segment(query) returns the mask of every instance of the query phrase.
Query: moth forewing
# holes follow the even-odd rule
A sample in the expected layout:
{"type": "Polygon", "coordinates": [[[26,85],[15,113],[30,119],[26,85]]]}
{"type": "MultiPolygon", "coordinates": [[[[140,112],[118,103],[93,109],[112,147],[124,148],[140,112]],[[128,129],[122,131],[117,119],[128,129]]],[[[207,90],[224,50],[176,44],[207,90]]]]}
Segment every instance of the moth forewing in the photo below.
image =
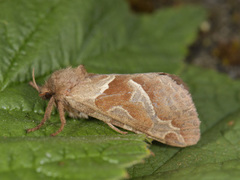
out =
{"type": "Polygon", "coordinates": [[[75,79],[73,84],[69,83],[64,89],[57,81],[50,80],[55,85],[47,85],[61,90],[55,92],[55,100],[59,101],[58,97],[61,97],[62,104],[65,111],[69,112],[70,115],[76,117],[83,117],[83,115],[94,117],[103,121],[108,124],[111,128],[120,133],[126,133],[116,128],[118,127],[138,133],[144,133],[149,137],[160,142],[175,146],[183,147],[196,144],[200,137],[200,132],[199,128],[200,124],[197,113],[190,94],[181,79],[174,75],[170,75],[166,73],[121,74],[107,74],[103,75],[97,74],[88,74],[82,65],[74,69],[69,68],[65,70],[58,71],[49,78],[59,79],[64,76],[65,71],[73,71],[72,75],[75,79]]]}
{"type": "Polygon", "coordinates": [[[178,84],[167,75],[159,75],[159,73],[144,73],[146,74],[123,75],[112,74],[108,75],[96,75],[91,77],[92,81],[87,80],[87,82],[73,88],[71,95],[66,97],[71,107],[79,112],[83,112],[91,116],[101,120],[108,124],[112,124],[119,127],[138,133],[145,133],[150,137],[161,142],[176,146],[185,146],[195,144],[200,137],[198,116],[190,95],[184,86],[180,84],[178,84]]]}

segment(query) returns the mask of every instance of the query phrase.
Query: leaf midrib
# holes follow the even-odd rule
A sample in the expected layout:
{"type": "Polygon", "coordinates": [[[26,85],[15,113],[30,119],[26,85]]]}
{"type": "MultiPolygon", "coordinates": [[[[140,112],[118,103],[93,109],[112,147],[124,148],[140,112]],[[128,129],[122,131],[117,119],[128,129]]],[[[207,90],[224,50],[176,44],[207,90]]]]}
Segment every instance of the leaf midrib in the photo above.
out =
{"type": "Polygon", "coordinates": [[[11,69],[16,61],[19,54],[21,54],[21,52],[31,40],[32,38],[38,31],[41,26],[42,25],[43,25],[44,20],[46,20],[54,11],[59,5],[61,1],[62,0],[60,0],[55,4],[54,4],[44,16],[38,20],[36,24],[32,27],[34,27],[32,31],[26,36],[24,38],[21,45],[20,45],[18,50],[14,52],[14,54],[12,58],[10,58],[10,63],[7,69],[3,75],[2,74],[3,78],[2,86],[0,90],[1,91],[2,91],[6,88],[9,83],[9,78],[12,71],[11,69]]]}

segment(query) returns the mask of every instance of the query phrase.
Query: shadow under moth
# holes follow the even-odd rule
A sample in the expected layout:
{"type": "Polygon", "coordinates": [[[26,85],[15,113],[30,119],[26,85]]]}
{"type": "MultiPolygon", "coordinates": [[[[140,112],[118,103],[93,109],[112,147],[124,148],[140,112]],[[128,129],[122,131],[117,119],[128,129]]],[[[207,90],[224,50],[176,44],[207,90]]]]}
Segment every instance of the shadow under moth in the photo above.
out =
{"type": "Polygon", "coordinates": [[[179,147],[183,147],[196,144],[200,138],[200,123],[196,109],[187,87],[181,79],[177,76],[165,73],[150,73],[128,74],[95,74],[87,72],[82,64],[76,68],[68,68],[56,71],[50,77],[42,87],[36,84],[33,70],[33,81],[29,83],[39,92],[39,96],[44,99],[49,100],[44,116],[40,124],[32,129],[28,129],[27,132],[31,132],[40,128],[50,116],[54,105],[57,107],[60,116],[61,126],[52,136],[55,136],[62,131],[66,123],[65,116],[66,111],[70,117],[79,118],[87,118],[90,116],[103,121],[111,128],[116,131],[123,134],[128,133],[116,128],[119,127],[137,133],[142,133],[153,139],[166,144],[179,147]]]}

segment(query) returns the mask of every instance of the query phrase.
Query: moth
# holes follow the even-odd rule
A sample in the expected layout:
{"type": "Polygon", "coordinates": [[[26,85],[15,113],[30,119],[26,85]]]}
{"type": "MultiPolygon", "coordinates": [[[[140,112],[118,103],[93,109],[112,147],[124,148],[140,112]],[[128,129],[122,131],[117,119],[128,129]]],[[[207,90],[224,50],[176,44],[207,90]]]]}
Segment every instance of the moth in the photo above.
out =
{"type": "Polygon", "coordinates": [[[152,139],[172,146],[183,147],[196,144],[200,138],[200,123],[196,109],[191,96],[186,85],[178,76],[160,72],[158,73],[119,74],[98,74],[88,73],[83,65],[73,68],[70,67],[65,69],[59,70],[53,73],[43,86],[38,86],[35,81],[33,70],[33,81],[29,83],[38,91],[41,98],[49,101],[43,118],[40,124],[33,128],[26,131],[31,132],[39,129],[46,121],[49,117],[54,106],[56,106],[60,115],[61,127],[51,136],[55,136],[62,131],[66,123],[65,112],[71,117],[78,118],[87,118],[90,116],[101,120],[114,130],[122,134],[128,133],[123,131],[117,127],[137,133],[142,133],[152,139]]]}

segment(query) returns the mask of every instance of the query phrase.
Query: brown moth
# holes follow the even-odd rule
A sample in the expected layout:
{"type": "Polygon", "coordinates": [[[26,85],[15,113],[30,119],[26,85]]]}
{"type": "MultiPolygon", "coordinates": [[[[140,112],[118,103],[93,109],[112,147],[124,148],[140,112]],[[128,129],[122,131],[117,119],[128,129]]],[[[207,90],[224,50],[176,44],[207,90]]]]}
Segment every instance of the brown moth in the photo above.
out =
{"type": "Polygon", "coordinates": [[[174,75],[163,73],[116,74],[96,74],[88,73],[82,64],[76,68],[68,68],[57,71],[53,73],[43,86],[39,86],[36,84],[33,71],[33,82],[29,83],[38,91],[41,98],[49,100],[44,117],[39,125],[26,131],[31,132],[40,128],[50,116],[53,106],[56,106],[60,114],[61,126],[52,136],[56,135],[62,131],[66,122],[64,115],[67,111],[70,117],[88,118],[90,116],[101,120],[114,130],[123,134],[127,134],[116,127],[119,127],[137,133],[142,133],[153,139],[166,144],[174,146],[183,147],[196,144],[200,137],[200,122],[194,104],[186,86],[180,78],[174,75]]]}

